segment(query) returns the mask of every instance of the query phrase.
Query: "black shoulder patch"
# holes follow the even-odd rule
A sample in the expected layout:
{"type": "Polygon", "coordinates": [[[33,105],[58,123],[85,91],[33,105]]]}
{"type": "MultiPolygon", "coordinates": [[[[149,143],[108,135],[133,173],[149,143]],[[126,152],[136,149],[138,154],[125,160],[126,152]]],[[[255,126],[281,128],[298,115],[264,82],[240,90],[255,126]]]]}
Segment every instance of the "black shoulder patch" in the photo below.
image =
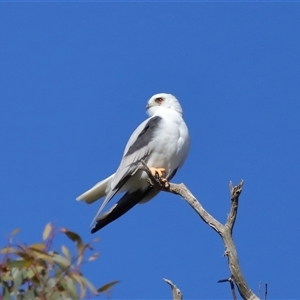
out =
{"type": "Polygon", "coordinates": [[[136,140],[130,147],[125,155],[126,156],[130,155],[144,147],[150,143],[153,138],[154,134],[155,131],[158,125],[162,118],[158,116],[151,118],[145,126],[144,128],[138,136],[136,140]]]}

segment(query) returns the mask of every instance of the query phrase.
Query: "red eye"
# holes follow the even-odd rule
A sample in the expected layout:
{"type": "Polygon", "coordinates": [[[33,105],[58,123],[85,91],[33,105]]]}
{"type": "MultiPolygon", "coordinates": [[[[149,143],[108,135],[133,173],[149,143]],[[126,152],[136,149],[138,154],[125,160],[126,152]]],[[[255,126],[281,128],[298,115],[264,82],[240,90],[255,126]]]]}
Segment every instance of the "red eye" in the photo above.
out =
{"type": "Polygon", "coordinates": [[[159,104],[161,104],[163,102],[163,98],[159,97],[155,99],[155,102],[159,104]]]}

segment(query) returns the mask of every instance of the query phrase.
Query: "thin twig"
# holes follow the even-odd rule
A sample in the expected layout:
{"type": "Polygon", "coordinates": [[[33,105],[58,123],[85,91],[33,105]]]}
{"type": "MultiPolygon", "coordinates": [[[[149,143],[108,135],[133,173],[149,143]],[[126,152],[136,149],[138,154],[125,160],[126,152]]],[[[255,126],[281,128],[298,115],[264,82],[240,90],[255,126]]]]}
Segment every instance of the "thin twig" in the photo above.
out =
{"type": "Polygon", "coordinates": [[[238,185],[234,187],[231,181],[230,180],[229,186],[231,197],[231,202],[232,200],[230,212],[227,218],[227,220],[225,226],[228,226],[232,235],[232,231],[236,220],[238,207],[238,200],[240,195],[242,191],[242,187],[244,183],[244,182],[242,179],[238,185]]]}
{"type": "Polygon", "coordinates": [[[265,283],[265,291],[264,300],[268,299],[267,298],[268,290],[268,283],[265,283]]]}
{"type": "Polygon", "coordinates": [[[232,294],[233,300],[237,300],[237,298],[234,285],[234,281],[231,275],[230,277],[226,279],[220,280],[217,282],[220,283],[229,282],[230,284],[230,286],[232,294]]]}
{"type": "Polygon", "coordinates": [[[172,296],[173,300],[181,300],[183,299],[183,295],[180,290],[171,280],[164,278],[163,279],[164,281],[168,283],[171,287],[172,291],[172,296]]]}

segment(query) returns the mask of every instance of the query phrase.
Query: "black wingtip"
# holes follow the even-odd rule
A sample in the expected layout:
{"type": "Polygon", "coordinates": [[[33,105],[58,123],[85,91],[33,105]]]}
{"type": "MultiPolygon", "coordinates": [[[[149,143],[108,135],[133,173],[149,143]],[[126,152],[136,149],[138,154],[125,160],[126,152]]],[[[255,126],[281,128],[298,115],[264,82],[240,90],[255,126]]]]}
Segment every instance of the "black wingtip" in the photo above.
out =
{"type": "Polygon", "coordinates": [[[103,218],[104,219],[100,219],[91,230],[91,232],[92,234],[98,231],[107,225],[114,220],[114,217],[110,216],[111,215],[106,213],[102,216],[103,218]]]}
{"type": "MultiPolygon", "coordinates": [[[[139,202],[151,191],[154,189],[148,188],[146,190],[142,191],[143,190],[138,190],[131,193],[127,192],[117,203],[110,211],[102,215],[95,225],[91,230],[92,234],[98,231],[110,223],[117,219],[129,210],[139,202]]],[[[158,191],[157,190],[156,193],[152,195],[154,196],[158,191]]]]}
{"type": "Polygon", "coordinates": [[[97,228],[97,224],[95,227],[91,229],[91,232],[92,234],[96,232],[102,228],[97,228]]]}

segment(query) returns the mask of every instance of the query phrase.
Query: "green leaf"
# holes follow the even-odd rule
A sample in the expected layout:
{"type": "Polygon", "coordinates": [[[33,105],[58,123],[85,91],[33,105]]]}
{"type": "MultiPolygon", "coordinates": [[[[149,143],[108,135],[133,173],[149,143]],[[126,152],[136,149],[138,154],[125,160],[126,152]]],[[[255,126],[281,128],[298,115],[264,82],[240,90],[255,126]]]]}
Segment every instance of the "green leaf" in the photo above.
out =
{"type": "Polygon", "coordinates": [[[17,228],[13,230],[10,235],[12,236],[15,235],[20,232],[20,228],[17,228]]]}
{"type": "Polygon", "coordinates": [[[85,285],[86,286],[88,287],[91,292],[95,295],[99,294],[98,293],[98,291],[96,289],[91,283],[88,279],[82,276],[81,277],[82,281],[85,285]]]}
{"type": "Polygon", "coordinates": [[[100,293],[107,292],[112,288],[112,286],[120,282],[121,281],[116,280],[118,281],[109,282],[111,283],[106,284],[98,289],[97,291],[100,293]]]}
{"type": "Polygon", "coordinates": [[[8,286],[5,286],[3,290],[3,298],[1,299],[6,300],[10,300],[11,299],[10,294],[8,288],[8,286]]]}
{"type": "Polygon", "coordinates": [[[17,268],[28,267],[30,265],[30,261],[21,259],[22,260],[18,260],[12,261],[7,262],[7,267],[10,268],[17,268]]]}
{"type": "Polygon", "coordinates": [[[52,256],[53,259],[55,263],[56,263],[63,268],[69,268],[70,266],[70,262],[64,257],[56,253],[53,253],[52,256]]]}
{"type": "Polygon", "coordinates": [[[45,251],[44,250],[46,249],[46,245],[42,243],[36,243],[38,244],[33,244],[27,247],[33,250],[45,251]]]}
{"type": "Polygon", "coordinates": [[[25,272],[24,271],[24,276],[26,279],[30,279],[30,280],[36,276],[36,274],[35,270],[34,270],[31,268],[27,268],[25,272]]]}
{"type": "Polygon", "coordinates": [[[85,296],[86,292],[86,288],[82,280],[82,277],[79,275],[72,273],[74,274],[70,274],[70,277],[74,279],[80,286],[80,298],[83,298],[85,296]]]}
{"type": "Polygon", "coordinates": [[[2,280],[2,282],[13,281],[14,279],[14,277],[9,275],[8,273],[5,275],[1,274],[0,281],[0,285],[2,280]]]}
{"type": "Polygon", "coordinates": [[[56,300],[71,299],[69,298],[62,297],[58,291],[53,292],[53,290],[50,295],[46,298],[44,299],[54,300],[56,300]]]}
{"type": "Polygon", "coordinates": [[[37,249],[33,248],[29,249],[32,251],[32,255],[36,258],[40,259],[47,262],[51,264],[54,264],[53,254],[52,256],[50,253],[46,253],[37,249]]]}
{"type": "Polygon", "coordinates": [[[45,241],[49,236],[52,231],[53,227],[52,227],[51,223],[48,223],[45,227],[44,231],[43,232],[43,240],[45,241]]]}
{"type": "Polygon", "coordinates": [[[12,247],[4,247],[0,250],[0,254],[6,254],[11,253],[15,254],[18,253],[18,250],[12,247]]]}
{"type": "Polygon", "coordinates": [[[69,250],[66,246],[62,245],[62,251],[65,256],[71,265],[71,255],[69,250]]]}
{"type": "Polygon", "coordinates": [[[47,277],[48,278],[43,278],[42,282],[43,286],[43,289],[45,293],[50,292],[52,293],[54,289],[55,291],[57,288],[56,289],[57,282],[55,278],[51,278],[47,277]]]}
{"type": "Polygon", "coordinates": [[[70,278],[71,277],[66,277],[65,280],[64,285],[65,283],[66,289],[71,297],[71,298],[76,299],[78,299],[78,296],[75,283],[73,282],[75,281],[70,278]]]}
{"type": "Polygon", "coordinates": [[[41,298],[37,298],[35,294],[35,291],[33,290],[29,290],[24,293],[22,293],[22,296],[24,296],[20,299],[29,300],[35,299],[39,299],[41,298]]]}
{"type": "Polygon", "coordinates": [[[98,251],[97,253],[96,251],[93,255],[88,258],[88,261],[92,261],[96,259],[97,259],[97,258],[99,255],[98,251]]]}
{"type": "Polygon", "coordinates": [[[14,289],[14,295],[15,297],[18,293],[19,287],[21,286],[23,279],[23,270],[14,269],[16,270],[13,272],[14,280],[13,291],[14,289]]]}
{"type": "Polygon", "coordinates": [[[65,228],[61,228],[61,232],[65,233],[69,239],[70,239],[74,242],[75,242],[80,256],[81,254],[82,256],[85,247],[83,242],[81,238],[77,233],[70,231],[69,230],[65,228]]]}

